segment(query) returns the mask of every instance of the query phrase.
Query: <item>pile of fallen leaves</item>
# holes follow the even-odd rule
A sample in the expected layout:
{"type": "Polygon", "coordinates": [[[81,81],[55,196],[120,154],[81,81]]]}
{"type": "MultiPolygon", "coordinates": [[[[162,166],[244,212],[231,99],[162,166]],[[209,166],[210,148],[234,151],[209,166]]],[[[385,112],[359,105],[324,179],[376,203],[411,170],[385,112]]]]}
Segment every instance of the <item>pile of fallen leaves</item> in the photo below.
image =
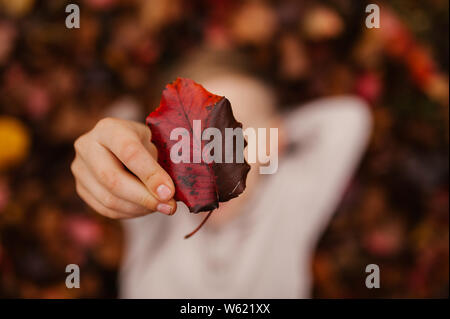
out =
{"type": "Polygon", "coordinates": [[[311,98],[335,94],[357,94],[370,102],[375,118],[375,126],[369,151],[343,202],[318,246],[313,265],[315,278],[314,295],[321,297],[448,297],[448,45],[448,7],[448,1],[418,2],[395,0],[382,5],[382,27],[379,31],[363,28],[366,2],[356,0],[300,1],[286,0],[278,1],[80,0],[81,28],[68,30],[64,26],[65,6],[72,1],[0,0],[0,297],[110,297],[116,294],[116,277],[121,254],[121,229],[118,224],[92,213],[75,194],[73,182],[68,166],[73,157],[72,144],[75,138],[92,127],[99,118],[110,116],[143,120],[148,113],[149,102],[159,95],[163,73],[186,54],[201,47],[217,50],[234,50],[245,56],[249,71],[262,78],[275,89],[281,107],[297,104],[311,98]],[[64,284],[64,265],[76,262],[83,268],[84,289],[67,290],[64,284]],[[365,275],[361,271],[368,263],[376,263],[383,269],[381,289],[368,291],[363,284],[365,275]]]}

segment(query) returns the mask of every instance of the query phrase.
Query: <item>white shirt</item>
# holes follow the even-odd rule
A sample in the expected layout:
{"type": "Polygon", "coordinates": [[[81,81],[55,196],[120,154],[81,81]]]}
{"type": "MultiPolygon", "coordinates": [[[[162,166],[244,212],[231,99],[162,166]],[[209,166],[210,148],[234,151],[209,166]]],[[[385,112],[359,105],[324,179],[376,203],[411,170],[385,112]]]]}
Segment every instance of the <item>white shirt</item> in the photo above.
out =
{"type": "Polygon", "coordinates": [[[297,149],[280,160],[278,171],[272,175],[264,175],[251,197],[242,208],[243,212],[219,229],[203,228],[188,240],[183,239],[184,235],[196,227],[199,221],[190,214],[185,204],[179,203],[176,215],[169,217],[159,214],[152,214],[124,222],[126,238],[125,256],[120,274],[120,297],[125,298],[306,298],[310,296],[311,280],[311,258],[318,239],[327,225],[365,149],[371,129],[371,117],[367,106],[359,99],[347,96],[323,99],[305,105],[291,113],[285,118],[289,142],[298,144],[297,149]]]}

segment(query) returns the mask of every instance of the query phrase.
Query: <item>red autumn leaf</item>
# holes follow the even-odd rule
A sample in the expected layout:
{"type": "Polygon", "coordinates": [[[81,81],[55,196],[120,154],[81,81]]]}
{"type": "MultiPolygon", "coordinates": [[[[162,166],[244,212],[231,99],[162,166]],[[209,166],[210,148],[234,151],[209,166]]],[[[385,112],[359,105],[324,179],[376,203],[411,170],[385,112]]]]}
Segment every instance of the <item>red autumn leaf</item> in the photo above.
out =
{"type": "Polygon", "coordinates": [[[193,160],[194,154],[203,154],[204,146],[212,140],[202,140],[193,126],[194,120],[201,120],[201,133],[207,128],[217,128],[222,134],[222,149],[225,150],[225,128],[242,128],[242,124],[236,121],[233,115],[230,103],[225,97],[215,95],[207,91],[200,85],[189,79],[178,78],[172,83],[167,85],[163,91],[160,106],[148,116],[146,121],[152,133],[152,143],[158,148],[158,162],[168,173],[174,182],[176,191],[174,196],[175,200],[183,201],[192,213],[197,213],[203,211],[211,211],[218,207],[220,202],[224,202],[236,197],[243,192],[246,186],[246,178],[250,167],[245,160],[240,164],[236,159],[238,150],[235,146],[235,140],[231,140],[234,150],[232,163],[204,162],[204,156],[197,157],[197,163],[193,160]],[[189,163],[174,163],[170,158],[171,148],[179,141],[170,139],[171,131],[178,128],[185,128],[190,134],[190,142],[189,163]]]}

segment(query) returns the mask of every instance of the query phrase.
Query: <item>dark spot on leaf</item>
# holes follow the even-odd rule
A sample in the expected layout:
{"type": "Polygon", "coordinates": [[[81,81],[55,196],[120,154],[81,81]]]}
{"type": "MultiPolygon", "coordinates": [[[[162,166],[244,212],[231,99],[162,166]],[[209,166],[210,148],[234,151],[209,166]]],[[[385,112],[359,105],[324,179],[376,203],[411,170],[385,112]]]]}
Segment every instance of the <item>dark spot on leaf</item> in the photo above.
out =
{"type": "Polygon", "coordinates": [[[192,177],[192,175],[187,175],[189,176],[180,176],[179,175],[178,180],[180,180],[184,186],[191,187],[195,185],[195,178],[192,177]]]}

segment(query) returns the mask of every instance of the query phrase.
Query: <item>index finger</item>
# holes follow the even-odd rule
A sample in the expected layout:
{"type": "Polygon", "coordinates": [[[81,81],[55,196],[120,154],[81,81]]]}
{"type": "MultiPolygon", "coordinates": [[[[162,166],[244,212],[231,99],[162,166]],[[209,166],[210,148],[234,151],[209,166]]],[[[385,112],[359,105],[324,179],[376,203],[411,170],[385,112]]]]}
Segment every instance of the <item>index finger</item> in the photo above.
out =
{"type": "Polygon", "coordinates": [[[160,166],[151,154],[149,149],[144,145],[149,143],[143,143],[142,138],[146,137],[150,139],[150,132],[148,128],[144,127],[140,127],[134,128],[137,130],[148,129],[148,134],[141,131],[136,131],[126,126],[120,124],[120,120],[116,121],[109,121],[110,130],[98,130],[98,142],[113,153],[131,172],[139,178],[149,191],[162,201],[166,201],[172,198],[174,194],[174,185],[172,180],[165,170],[160,166]],[[112,130],[115,131],[114,138],[106,134],[112,130]]]}

